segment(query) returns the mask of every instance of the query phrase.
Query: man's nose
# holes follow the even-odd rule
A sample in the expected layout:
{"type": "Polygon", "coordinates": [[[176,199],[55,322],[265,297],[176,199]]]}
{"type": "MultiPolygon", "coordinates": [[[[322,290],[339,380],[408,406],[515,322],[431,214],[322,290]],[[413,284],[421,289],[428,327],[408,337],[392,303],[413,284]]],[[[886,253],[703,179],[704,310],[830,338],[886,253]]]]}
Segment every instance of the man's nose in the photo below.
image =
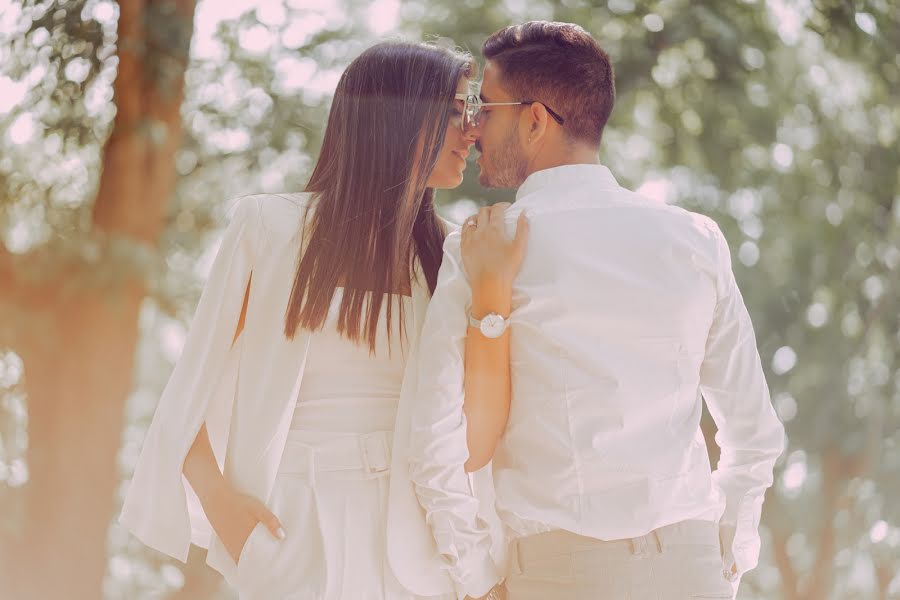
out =
{"type": "Polygon", "coordinates": [[[480,138],[481,134],[481,130],[480,126],[469,126],[464,130],[463,135],[466,141],[472,143],[476,142],[480,138]]]}

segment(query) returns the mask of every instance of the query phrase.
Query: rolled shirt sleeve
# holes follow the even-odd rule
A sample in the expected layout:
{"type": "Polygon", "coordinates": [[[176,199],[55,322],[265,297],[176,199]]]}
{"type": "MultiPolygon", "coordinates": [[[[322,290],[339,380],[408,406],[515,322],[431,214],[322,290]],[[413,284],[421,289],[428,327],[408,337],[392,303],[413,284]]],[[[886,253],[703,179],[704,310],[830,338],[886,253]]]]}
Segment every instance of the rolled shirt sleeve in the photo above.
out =
{"type": "Polygon", "coordinates": [[[718,250],[717,301],[714,317],[707,340],[705,356],[701,370],[701,391],[718,429],[715,440],[721,449],[720,459],[712,478],[726,496],[726,507],[721,521],[726,565],[735,564],[738,577],[757,565],[760,550],[759,525],[765,490],[772,485],[774,464],[784,449],[784,429],[773,408],[757,348],[753,326],[734,277],[727,242],[717,226],[713,226],[718,250]]]}
{"type": "Polygon", "coordinates": [[[459,232],[449,234],[444,246],[444,256],[437,283],[421,333],[419,351],[418,389],[411,422],[410,445],[410,472],[418,498],[441,555],[455,583],[458,597],[484,595],[501,579],[491,555],[491,538],[488,523],[479,517],[479,501],[475,494],[471,476],[463,468],[469,456],[466,438],[466,421],[464,413],[464,354],[471,290],[462,268],[459,232]]]}

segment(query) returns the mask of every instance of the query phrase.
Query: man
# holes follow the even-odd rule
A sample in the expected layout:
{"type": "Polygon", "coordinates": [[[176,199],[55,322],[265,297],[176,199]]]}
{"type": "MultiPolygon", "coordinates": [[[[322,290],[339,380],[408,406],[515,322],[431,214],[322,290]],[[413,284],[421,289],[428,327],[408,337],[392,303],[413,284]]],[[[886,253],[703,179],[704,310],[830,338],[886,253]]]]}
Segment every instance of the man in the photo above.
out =
{"type": "MultiPolygon", "coordinates": [[[[605,52],[583,28],[565,23],[531,22],[497,31],[484,44],[485,67],[480,99],[471,100],[466,112],[477,132],[481,183],[488,187],[518,187],[516,201],[503,217],[508,235],[523,209],[531,227],[522,269],[512,284],[512,311],[479,306],[479,314],[469,314],[470,290],[460,258],[460,234],[447,237],[444,262],[421,337],[418,412],[413,419],[411,471],[419,499],[460,595],[484,595],[503,574],[510,599],[643,599],[732,598],[742,574],[758,564],[758,526],[765,490],[772,484],[774,463],[783,450],[784,431],[771,406],[750,320],[732,272],[729,249],[721,231],[711,219],[647,199],[622,188],[597,158],[602,132],[615,102],[613,71],[605,52]],[[477,502],[464,468],[468,459],[463,401],[464,337],[502,332],[501,318],[511,324],[508,335],[512,399],[505,431],[498,439],[492,465],[497,509],[511,541],[509,563],[505,574],[489,560],[489,532],[476,515],[477,502]],[[717,424],[721,458],[713,473],[699,425],[703,399],[717,424]]],[[[463,229],[486,227],[484,213],[463,229]]]]}

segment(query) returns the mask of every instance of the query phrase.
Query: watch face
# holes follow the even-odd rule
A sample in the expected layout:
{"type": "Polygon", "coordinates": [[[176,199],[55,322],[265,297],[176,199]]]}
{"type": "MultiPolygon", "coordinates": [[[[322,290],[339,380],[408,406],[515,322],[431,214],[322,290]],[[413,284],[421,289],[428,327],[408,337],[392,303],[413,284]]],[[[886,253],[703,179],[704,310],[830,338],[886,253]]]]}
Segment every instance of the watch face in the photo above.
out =
{"type": "Polygon", "coordinates": [[[494,314],[489,314],[482,319],[480,328],[483,335],[490,338],[495,338],[501,336],[504,330],[504,320],[501,316],[494,314]]]}

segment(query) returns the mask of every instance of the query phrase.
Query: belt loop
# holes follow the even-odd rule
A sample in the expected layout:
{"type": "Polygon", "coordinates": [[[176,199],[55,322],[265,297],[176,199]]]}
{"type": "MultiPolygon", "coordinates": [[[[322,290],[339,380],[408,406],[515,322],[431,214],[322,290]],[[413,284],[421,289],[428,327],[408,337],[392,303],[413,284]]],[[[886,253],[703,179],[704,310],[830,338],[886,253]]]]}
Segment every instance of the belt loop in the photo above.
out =
{"type": "Polygon", "coordinates": [[[650,553],[649,548],[649,541],[652,534],[647,534],[634,538],[629,538],[632,554],[644,558],[648,557],[650,553]]]}
{"type": "Polygon", "coordinates": [[[378,431],[363,435],[359,439],[360,447],[364,469],[367,474],[371,475],[388,471],[390,467],[390,449],[387,434],[382,431],[378,431]]]}
{"type": "Polygon", "coordinates": [[[656,542],[659,553],[661,554],[665,551],[665,547],[663,539],[663,536],[660,535],[660,530],[658,529],[652,532],[656,542]]]}
{"type": "Polygon", "coordinates": [[[512,575],[521,575],[523,571],[520,554],[520,539],[516,538],[510,544],[510,549],[509,564],[512,575]]]}

